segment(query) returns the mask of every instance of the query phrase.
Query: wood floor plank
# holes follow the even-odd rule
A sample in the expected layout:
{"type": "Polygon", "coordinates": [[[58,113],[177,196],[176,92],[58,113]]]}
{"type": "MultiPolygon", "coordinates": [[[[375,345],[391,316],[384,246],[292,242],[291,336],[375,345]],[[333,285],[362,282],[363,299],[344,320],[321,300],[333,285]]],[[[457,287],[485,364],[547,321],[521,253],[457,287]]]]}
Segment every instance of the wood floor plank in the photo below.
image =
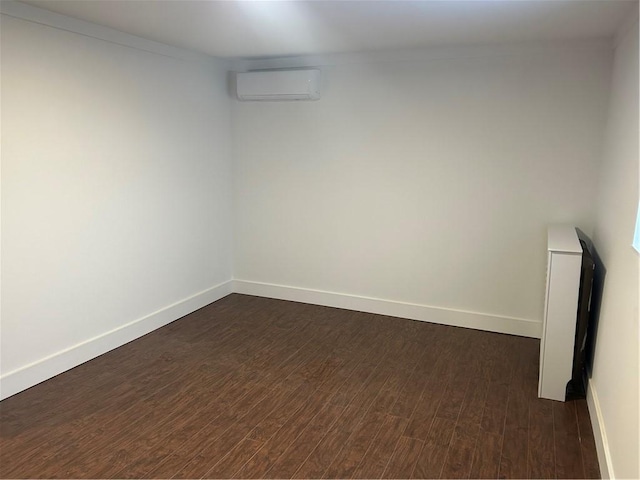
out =
{"type": "MultiPolygon", "coordinates": [[[[204,438],[197,451],[185,465],[173,477],[180,478],[199,478],[216,466],[230,468],[224,465],[218,465],[219,460],[223,458],[245,440],[247,433],[251,431],[264,415],[268,414],[280,403],[286,392],[282,389],[274,391],[260,385],[251,392],[252,399],[247,398],[245,403],[240,402],[236,405],[227,417],[230,421],[226,424],[221,421],[216,428],[207,429],[205,435],[199,435],[204,438]]],[[[254,443],[260,445],[260,441],[254,443]]]]}
{"type": "Polygon", "coordinates": [[[429,377],[428,368],[425,368],[424,364],[420,364],[413,372],[402,391],[393,407],[392,406],[391,414],[399,417],[410,418],[428,382],[429,377]]]}
{"type": "Polygon", "coordinates": [[[513,380],[510,385],[505,418],[505,426],[499,473],[499,478],[526,478],[528,473],[527,463],[528,459],[529,425],[530,418],[529,411],[529,400],[523,382],[526,366],[524,359],[519,357],[514,368],[513,380]]]}
{"type": "Polygon", "coordinates": [[[480,429],[477,427],[471,429],[457,426],[450,443],[446,458],[439,478],[469,478],[472,466],[473,458],[480,429]]]}
{"type": "Polygon", "coordinates": [[[576,400],[576,407],[578,423],[582,455],[585,471],[585,478],[590,479],[600,478],[601,474],[597,458],[597,453],[593,431],[586,400],[576,400]]]}
{"type": "Polygon", "coordinates": [[[314,417],[320,413],[325,414],[329,407],[327,402],[332,394],[316,390],[305,405],[299,410],[294,417],[290,417],[280,429],[268,440],[264,444],[260,450],[237,471],[233,476],[235,478],[251,478],[262,477],[271,467],[280,456],[295,440],[308,424],[312,421],[314,417]]]}
{"type": "MultiPolygon", "coordinates": [[[[233,473],[239,469],[262,447],[262,443],[252,439],[244,438],[223,457],[215,463],[215,465],[204,474],[203,478],[232,478],[233,473]]],[[[210,461],[216,461],[215,457],[210,461]]]]}
{"type": "Polygon", "coordinates": [[[253,394],[256,388],[265,388],[256,381],[243,381],[237,378],[235,383],[230,387],[226,395],[219,397],[216,407],[211,416],[197,426],[201,427],[194,432],[189,426],[186,432],[179,432],[178,438],[185,440],[173,450],[150,474],[157,478],[170,478],[182,469],[205,445],[208,440],[218,438],[219,434],[229,428],[230,424],[239,412],[249,408],[261,398],[253,394]]]}
{"type": "Polygon", "coordinates": [[[439,478],[445,463],[450,444],[454,433],[456,422],[447,418],[435,417],[430,426],[423,447],[418,456],[411,478],[439,478]]]}
{"type": "MultiPolygon", "coordinates": [[[[174,343],[174,337],[167,341],[162,332],[166,329],[172,329],[172,323],[166,327],[151,333],[98,357],[99,361],[87,362],[46,382],[39,385],[37,389],[30,389],[17,396],[6,399],[0,404],[0,431],[5,439],[11,433],[7,430],[15,427],[7,416],[7,412],[14,417],[18,416],[23,427],[42,422],[42,415],[49,416],[60,407],[70,412],[75,406],[72,402],[86,402],[87,389],[100,388],[105,381],[117,382],[119,378],[146,367],[145,362],[154,361],[161,356],[168,343],[174,343]],[[61,396],[60,390],[67,390],[67,395],[61,396]],[[22,415],[27,410],[30,415],[22,415]],[[118,375],[113,373],[117,367],[118,375]]],[[[179,331],[189,331],[201,310],[190,315],[188,321],[181,321],[179,331]]],[[[223,330],[232,327],[228,322],[222,322],[223,330]]],[[[218,305],[210,307],[209,311],[221,310],[218,305]]],[[[211,328],[211,323],[203,324],[207,328],[211,328]]]]}
{"type": "Polygon", "coordinates": [[[340,416],[344,412],[345,407],[328,404],[324,409],[315,416],[298,436],[271,466],[265,476],[268,478],[292,478],[294,474],[307,457],[312,452],[334,423],[339,420],[340,416]]]}
{"type": "Polygon", "coordinates": [[[341,450],[355,427],[358,423],[361,416],[361,407],[356,405],[347,407],[343,407],[345,410],[340,418],[329,430],[314,449],[293,474],[293,478],[321,478],[324,473],[335,457],[341,450]]]}
{"type": "Polygon", "coordinates": [[[133,478],[236,477],[267,478],[372,477],[399,478],[598,477],[600,473],[586,401],[560,403],[537,399],[538,340],[298,303],[234,294],[123,346],[0,403],[0,478],[133,478]]]}
{"type": "Polygon", "coordinates": [[[577,422],[577,416],[575,406],[575,402],[553,402],[554,435],[556,455],[556,474],[558,478],[584,478],[585,476],[577,422]]]}
{"type": "Polygon", "coordinates": [[[522,427],[510,426],[505,428],[499,473],[499,478],[526,478],[528,473],[527,463],[528,457],[528,429],[522,427]]]}
{"type": "Polygon", "coordinates": [[[438,410],[447,382],[447,359],[441,357],[434,366],[433,371],[412,414],[410,421],[407,426],[404,435],[408,437],[424,440],[426,439],[432,422],[438,410]]]}
{"type": "MultiPolygon", "coordinates": [[[[123,418],[127,419],[124,424],[128,425],[141,419],[135,415],[132,420],[128,413],[135,413],[135,405],[141,407],[144,415],[155,416],[155,411],[143,409],[159,405],[158,401],[166,396],[163,390],[180,384],[180,380],[174,379],[173,381],[161,387],[152,395],[146,397],[136,394],[129,398],[130,406],[122,409],[122,414],[116,410],[116,414],[109,423],[100,422],[101,427],[92,431],[87,435],[79,438],[71,432],[65,435],[64,441],[54,440],[46,445],[46,453],[39,456],[37,460],[32,457],[27,461],[30,468],[45,476],[64,475],[73,475],[73,471],[66,471],[67,465],[73,463],[75,467],[81,467],[84,458],[88,458],[91,451],[98,449],[103,445],[112,444],[113,436],[121,432],[118,419],[123,418]],[[66,464],[59,461],[59,457],[71,459],[66,464]],[[89,450],[85,447],[90,444],[89,450]]],[[[75,430],[81,434],[84,430],[81,426],[75,430]]],[[[106,415],[115,410],[111,407],[107,410],[106,415]]],[[[81,411],[76,414],[82,416],[85,414],[81,411]]]]}
{"type": "Polygon", "coordinates": [[[58,478],[63,477],[106,478],[124,468],[132,459],[133,451],[128,448],[129,444],[137,431],[145,429],[144,423],[157,424],[161,423],[172,403],[179,399],[180,392],[169,394],[160,391],[156,396],[146,399],[144,403],[136,407],[143,413],[138,417],[134,411],[132,417],[123,418],[119,421],[110,423],[100,438],[94,439],[92,448],[79,453],[60,470],[54,462],[45,470],[46,474],[58,478]]]}
{"type": "Polygon", "coordinates": [[[176,427],[180,426],[193,419],[194,412],[198,412],[203,406],[207,406],[213,382],[208,385],[196,385],[188,391],[177,401],[166,409],[166,418],[157,423],[138,428],[126,447],[130,454],[129,461],[118,470],[115,463],[110,471],[102,473],[104,477],[117,477],[130,476],[134,473],[138,476],[144,476],[148,471],[142,466],[145,465],[144,460],[152,455],[158,445],[176,431],[176,427]]]}
{"type": "Polygon", "coordinates": [[[350,478],[353,474],[366,453],[371,442],[378,432],[381,427],[384,416],[384,412],[374,411],[370,409],[353,431],[351,435],[347,440],[342,449],[325,472],[322,478],[350,478]]]}
{"type": "MultiPolygon", "coordinates": [[[[42,406],[33,402],[27,411],[35,410],[34,416],[17,413],[21,420],[19,424],[11,421],[12,431],[3,432],[2,438],[12,438],[17,449],[23,449],[22,444],[37,445],[37,441],[45,437],[43,434],[54,429],[66,428],[78,416],[82,417],[85,412],[94,412],[104,404],[105,394],[120,387],[122,383],[122,378],[111,373],[95,386],[92,381],[84,385],[79,385],[77,390],[83,391],[85,395],[79,394],[73,394],[68,397],[64,396],[61,402],[52,401],[50,405],[42,406]],[[87,396],[87,392],[93,392],[92,396],[87,396]]],[[[128,394],[133,395],[143,389],[138,385],[144,378],[146,369],[150,368],[159,369],[166,373],[167,361],[161,356],[140,363],[141,369],[138,375],[129,376],[131,370],[124,368],[121,375],[127,376],[128,394]]],[[[15,453],[9,445],[1,454],[11,457],[15,453]]],[[[63,435],[68,432],[60,431],[59,433],[63,435]]]]}
{"type": "Polygon", "coordinates": [[[343,448],[323,475],[324,478],[348,478],[352,476],[366,453],[371,442],[380,428],[384,419],[395,403],[405,384],[411,376],[413,369],[400,369],[400,364],[406,364],[406,360],[397,358],[385,360],[380,372],[387,375],[386,381],[380,389],[373,402],[347,440],[343,448]]]}
{"type": "Polygon", "coordinates": [[[247,434],[247,438],[255,440],[264,443],[276,433],[286,422],[292,415],[296,415],[298,411],[304,406],[310,395],[314,393],[313,387],[309,385],[303,384],[293,391],[288,391],[287,395],[278,406],[270,413],[261,418],[251,431],[247,434]]]}
{"type": "Polygon", "coordinates": [[[406,437],[401,437],[397,443],[396,447],[381,478],[411,478],[416,462],[424,444],[422,440],[406,437]]]}
{"type": "MultiPolygon", "coordinates": [[[[480,428],[489,384],[487,379],[480,376],[475,376],[470,381],[457,419],[453,437],[446,452],[446,459],[442,459],[442,447],[429,447],[435,451],[431,455],[437,457],[437,461],[433,460],[442,478],[469,478],[473,462],[473,458],[480,433],[480,428]]],[[[437,472],[426,470],[429,475],[437,475],[437,472]]],[[[416,471],[424,470],[419,462],[416,471]]],[[[428,441],[424,448],[427,452],[429,443],[428,441]]],[[[482,344],[478,347],[483,348],[482,344]]]]}
{"type": "Polygon", "coordinates": [[[491,383],[486,398],[481,423],[481,427],[483,431],[491,434],[502,435],[504,430],[507,410],[508,392],[508,386],[500,384],[491,383]]]}
{"type": "MultiPolygon", "coordinates": [[[[236,421],[235,428],[224,434],[222,436],[210,433],[224,428],[225,416],[219,417],[223,419],[210,423],[203,431],[197,432],[199,437],[205,436],[205,444],[200,444],[198,453],[194,456],[192,450],[183,448],[181,452],[174,452],[163,462],[162,469],[156,469],[153,473],[157,474],[163,471],[170,471],[176,468],[179,464],[184,462],[191,456],[190,460],[182,467],[176,475],[182,477],[192,477],[201,475],[211,468],[227,451],[233,449],[235,445],[241,441],[243,436],[251,432],[264,417],[269,414],[272,406],[280,402],[281,398],[287,393],[285,389],[280,388],[280,396],[276,395],[277,399],[270,395],[257,403],[256,411],[251,410],[250,415],[247,414],[236,421]]],[[[287,353],[281,352],[280,359],[272,358],[276,365],[288,357],[287,353]]],[[[252,357],[250,361],[255,361],[256,357],[252,357]]],[[[280,379],[279,383],[283,383],[285,379],[280,379]]],[[[263,356],[258,362],[264,361],[263,356]]],[[[279,381],[272,379],[271,383],[279,381]]],[[[272,341],[268,337],[266,341],[272,341]]],[[[226,418],[230,418],[228,413],[226,418]]]]}
{"type": "Polygon", "coordinates": [[[369,410],[371,404],[377,398],[380,382],[387,377],[387,373],[380,358],[377,364],[368,367],[366,371],[368,377],[358,382],[356,394],[353,400],[345,410],[338,422],[332,427],[294,474],[295,478],[321,478],[336,457],[342,450],[345,444],[359,425],[362,419],[369,410]]]}
{"type": "MultiPolygon", "coordinates": [[[[335,391],[340,387],[350,384],[350,380],[358,367],[364,362],[365,368],[375,359],[375,355],[369,346],[377,340],[375,339],[383,333],[379,330],[367,329],[362,334],[362,322],[367,320],[362,318],[364,314],[361,312],[354,312],[353,319],[355,324],[354,327],[353,337],[336,346],[334,352],[342,361],[341,366],[337,369],[320,384],[318,388],[322,390],[335,391]]],[[[334,395],[333,403],[339,404],[338,395],[334,395]]],[[[348,395],[345,395],[341,398],[346,399],[348,395]]]]}
{"type": "Polygon", "coordinates": [[[457,425],[466,428],[471,429],[475,427],[479,427],[481,423],[489,385],[487,381],[481,377],[475,377],[470,380],[464,400],[460,410],[460,413],[457,419],[457,425]]]}
{"type": "Polygon", "coordinates": [[[474,452],[470,477],[479,479],[490,478],[498,478],[499,472],[503,438],[502,435],[485,431],[481,429],[476,443],[476,447],[474,452]]]}
{"type": "Polygon", "coordinates": [[[551,400],[536,399],[530,402],[530,414],[528,448],[528,472],[527,477],[532,479],[539,478],[543,479],[556,478],[556,459],[554,441],[553,408],[551,400]]]}
{"type": "Polygon", "coordinates": [[[390,415],[386,415],[376,436],[372,441],[370,447],[351,476],[351,478],[380,478],[393,453],[395,446],[400,438],[408,422],[407,418],[398,417],[390,415]]]}
{"type": "MultiPolygon", "coordinates": [[[[196,437],[208,422],[219,414],[220,403],[219,398],[215,393],[224,395],[235,392],[241,395],[237,378],[231,374],[217,381],[215,386],[208,391],[208,397],[199,408],[182,420],[178,419],[170,424],[170,432],[159,441],[149,446],[150,450],[140,452],[140,457],[134,460],[113,477],[118,478],[142,478],[150,476],[151,472],[156,471],[168,464],[168,459],[173,455],[177,456],[179,451],[187,442],[196,437]]],[[[171,475],[175,474],[175,469],[170,469],[171,475]]]]}
{"type": "Polygon", "coordinates": [[[436,415],[442,418],[447,418],[456,421],[460,413],[470,379],[465,373],[452,375],[443,392],[442,395],[445,400],[440,402],[436,415]]]}
{"type": "Polygon", "coordinates": [[[375,358],[373,354],[369,358],[357,365],[345,382],[343,387],[332,397],[331,402],[336,405],[345,406],[349,405],[353,399],[358,393],[364,383],[370,378],[372,371],[374,371],[380,362],[380,358],[375,358]]]}

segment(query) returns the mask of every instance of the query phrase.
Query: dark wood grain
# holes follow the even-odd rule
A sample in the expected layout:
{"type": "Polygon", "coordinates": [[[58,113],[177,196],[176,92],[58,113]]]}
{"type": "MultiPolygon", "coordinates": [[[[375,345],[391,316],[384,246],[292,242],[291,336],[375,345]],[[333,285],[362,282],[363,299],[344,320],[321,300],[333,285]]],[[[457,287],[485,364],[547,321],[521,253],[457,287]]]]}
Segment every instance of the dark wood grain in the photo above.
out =
{"type": "Polygon", "coordinates": [[[469,478],[479,430],[478,426],[474,429],[468,429],[460,427],[456,427],[447,455],[441,474],[441,478],[469,478]]]}
{"type": "Polygon", "coordinates": [[[404,418],[387,415],[383,421],[381,426],[375,438],[373,439],[369,448],[351,477],[352,478],[378,478],[382,475],[398,441],[407,423],[407,419],[404,418]]]}
{"type": "Polygon", "coordinates": [[[597,459],[597,454],[594,436],[590,419],[586,400],[576,400],[576,406],[577,416],[580,439],[585,472],[585,478],[590,479],[596,479],[601,477],[600,470],[597,459]]]}
{"type": "Polygon", "coordinates": [[[499,473],[499,478],[525,478],[528,472],[527,468],[528,454],[528,429],[520,427],[506,427],[504,434],[503,445],[499,473]]]}
{"type": "Polygon", "coordinates": [[[556,464],[556,472],[557,478],[584,478],[585,476],[577,420],[577,415],[575,406],[575,402],[553,402],[553,413],[555,436],[556,464]]]}
{"type": "Polygon", "coordinates": [[[291,416],[279,430],[268,440],[264,444],[260,450],[233,475],[234,478],[250,478],[263,477],[277,460],[298,437],[309,423],[318,415],[325,417],[331,412],[336,411],[329,408],[343,408],[328,404],[329,393],[316,390],[316,392],[308,397],[307,403],[297,412],[295,416],[291,416]]]}
{"type": "Polygon", "coordinates": [[[598,478],[600,474],[589,414],[585,400],[563,403],[537,399],[538,340],[529,339],[311,305],[234,294],[123,346],[0,403],[0,476],[4,478],[338,478],[598,478]]]}
{"type": "Polygon", "coordinates": [[[481,430],[477,440],[472,463],[470,478],[498,478],[503,440],[502,435],[491,433],[481,430]]]}
{"type": "MultiPolygon", "coordinates": [[[[450,447],[445,460],[439,460],[436,465],[441,467],[441,477],[446,478],[469,478],[473,463],[473,459],[480,433],[480,427],[489,383],[481,376],[476,376],[470,380],[464,400],[457,421],[454,434],[451,440],[450,447]]],[[[416,471],[420,470],[422,462],[419,461],[416,471]]],[[[427,444],[424,449],[427,450],[427,444]]]]}
{"type": "MultiPolygon", "coordinates": [[[[503,444],[499,473],[499,478],[526,478],[528,471],[527,464],[528,460],[529,424],[529,392],[527,388],[526,370],[528,366],[524,357],[520,356],[516,360],[513,370],[513,375],[509,387],[503,444]]],[[[518,348],[519,341],[513,345],[518,348]]]]}
{"type": "Polygon", "coordinates": [[[552,407],[553,401],[547,400],[537,400],[530,403],[530,418],[528,434],[528,463],[527,465],[529,478],[556,478],[556,468],[554,438],[554,432],[552,407]]]}
{"type": "Polygon", "coordinates": [[[276,461],[272,464],[266,475],[271,478],[291,478],[299,467],[302,459],[307,458],[334,423],[338,421],[344,410],[344,407],[328,404],[322,411],[318,413],[276,461]]]}
{"type": "Polygon", "coordinates": [[[415,408],[405,431],[405,436],[422,440],[426,439],[432,422],[438,410],[447,382],[447,360],[441,357],[435,364],[432,372],[422,392],[422,394],[415,408]]]}
{"type": "MultiPolygon", "coordinates": [[[[382,359],[378,357],[378,362],[372,367],[367,378],[358,382],[358,390],[353,400],[346,409],[340,419],[336,422],[311,453],[302,463],[293,476],[297,478],[320,478],[329,467],[336,456],[342,451],[345,444],[359,424],[361,420],[369,409],[370,405],[376,398],[380,383],[387,374],[382,367],[382,359]]],[[[347,384],[352,385],[348,379],[347,384]]],[[[356,381],[355,377],[351,381],[356,381]]]]}
{"type": "Polygon", "coordinates": [[[424,443],[423,441],[407,437],[401,437],[397,443],[395,449],[381,478],[411,478],[417,460],[424,443]]]}
{"type": "Polygon", "coordinates": [[[451,441],[455,428],[455,422],[446,418],[435,417],[429,428],[424,445],[417,459],[414,471],[411,478],[439,478],[446,460],[447,455],[451,441]]]}

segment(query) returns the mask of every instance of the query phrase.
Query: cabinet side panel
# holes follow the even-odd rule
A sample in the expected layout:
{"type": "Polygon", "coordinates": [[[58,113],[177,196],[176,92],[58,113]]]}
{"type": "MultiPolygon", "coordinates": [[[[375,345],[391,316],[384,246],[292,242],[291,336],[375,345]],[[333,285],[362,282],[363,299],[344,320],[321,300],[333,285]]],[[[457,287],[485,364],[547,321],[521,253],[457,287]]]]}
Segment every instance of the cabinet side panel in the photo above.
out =
{"type": "Polygon", "coordinates": [[[547,305],[543,339],[544,345],[541,363],[544,371],[541,375],[542,382],[539,391],[540,397],[561,401],[565,400],[566,383],[571,379],[571,371],[580,275],[581,256],[572,254],[551,253],[547,305]]]}

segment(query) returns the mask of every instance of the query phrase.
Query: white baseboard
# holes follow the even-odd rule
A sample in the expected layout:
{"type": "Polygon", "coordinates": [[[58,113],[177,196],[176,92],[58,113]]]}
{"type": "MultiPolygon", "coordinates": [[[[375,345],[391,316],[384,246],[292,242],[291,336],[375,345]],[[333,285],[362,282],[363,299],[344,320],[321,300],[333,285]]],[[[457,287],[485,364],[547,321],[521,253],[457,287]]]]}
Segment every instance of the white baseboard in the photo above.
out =
{"type": "Polygon", "coordinates": [[[602,479],[615,479],[612,461],[604,423],[596,389],[594,384],[590,380],[587,390],[587,403],[593,431],[601,475],[602,479]]]}
{"type": "Polygon", "coordinates": [[[150,314],[127,324],[76,345],[6,374],[0,377],[0,399],[6,398],[35,385],[142,336],[232,293],[233,281],[227,281],[150,314]]]}
{"type": "Polygon", "coordinates": [[[446,308],[392,301],[352,295],[271,284],[240,280],[234,280],[233,292],[238,293],[333,307],[364,312],[448,325],[535,338],[541,338],[542,323],[538,321],[465,311],[446,308]]]}
{"type": "Polygon", "coordinates": [[[541,330],[541,323],[537,321],[423,305],[398,302],[330,292],[239,280],[233,280],[218,285],[122,326],[13,371],[7,373],[0,377],[0,400],[6,398],[125,344],[232,293],[238,293],[340,308],[377,314],[463,327],[535,338],[540,338],[541,330]]]}

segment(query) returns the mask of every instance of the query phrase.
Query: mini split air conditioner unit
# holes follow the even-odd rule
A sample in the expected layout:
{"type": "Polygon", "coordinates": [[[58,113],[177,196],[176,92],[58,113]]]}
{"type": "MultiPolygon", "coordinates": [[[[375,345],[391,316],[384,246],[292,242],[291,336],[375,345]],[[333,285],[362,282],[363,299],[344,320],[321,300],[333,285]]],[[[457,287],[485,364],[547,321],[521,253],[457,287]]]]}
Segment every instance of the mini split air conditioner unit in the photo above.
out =
{"type": "Polygon", "coordinates": [[[303,100],[318,100],[320,96],[320,69],[297,69],[295,70],[278,70],[245,72],[236,74],[237,94],[238,99],[242,101],[280,101],[303,100]]]}

